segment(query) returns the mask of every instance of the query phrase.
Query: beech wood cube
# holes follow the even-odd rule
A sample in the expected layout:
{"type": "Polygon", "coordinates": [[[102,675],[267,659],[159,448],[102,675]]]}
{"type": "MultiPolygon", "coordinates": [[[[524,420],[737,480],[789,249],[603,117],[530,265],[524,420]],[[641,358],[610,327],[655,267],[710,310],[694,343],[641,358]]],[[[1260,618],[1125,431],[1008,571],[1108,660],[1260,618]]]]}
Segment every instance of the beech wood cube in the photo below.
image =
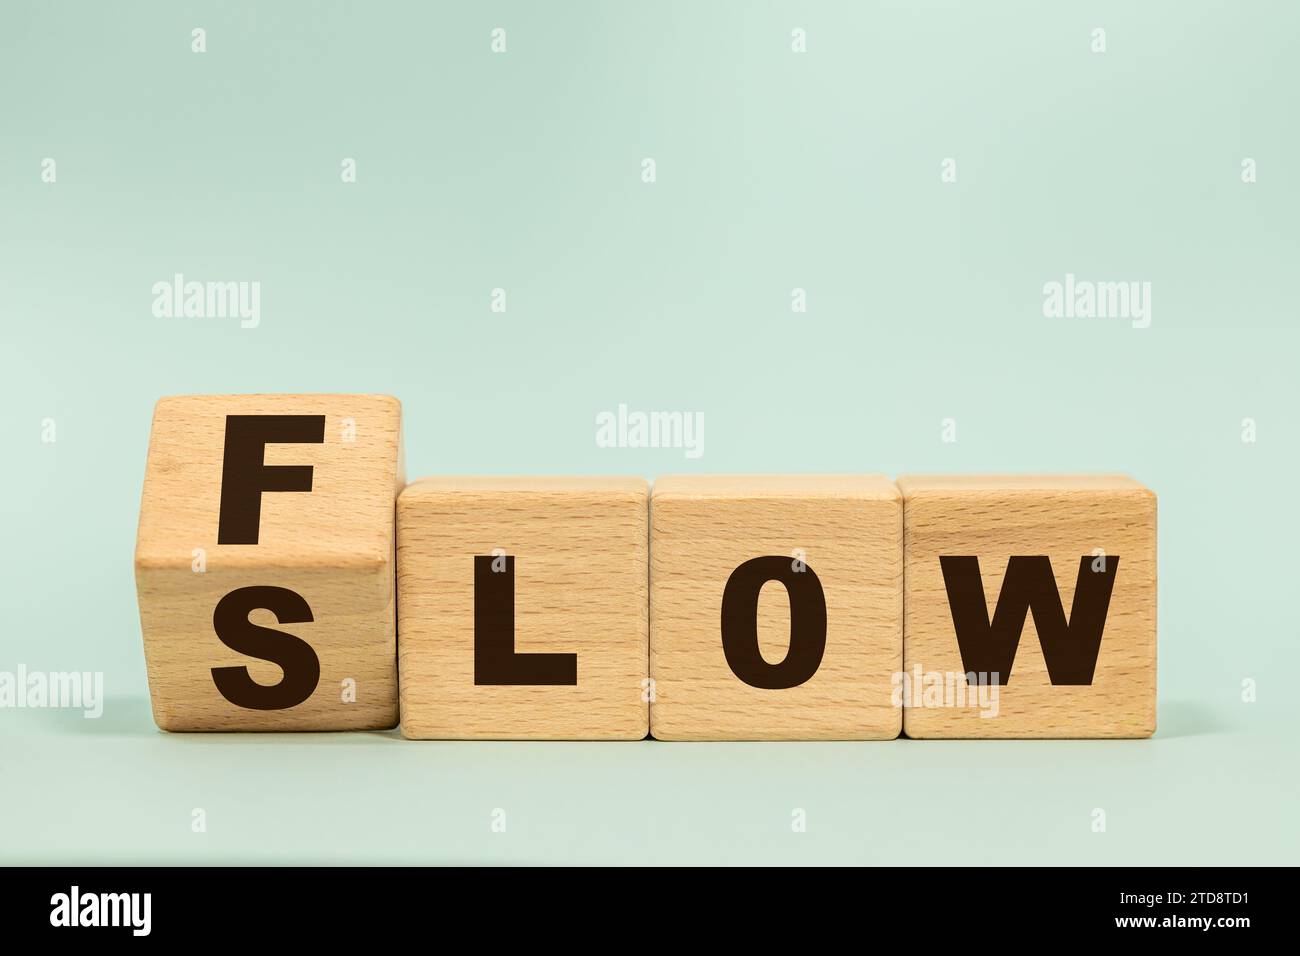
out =
{"type": "Polygon", "coordinates": [[[904,730],[909,737],[1094,738],[1151,736],[1156,718],[1156,498],[1148,488],[1125,476],[906,476],[899,479],[905,514],[905,684],[899,688],[905,704],[904,730]]]}
{"type": "Polygon", "coordinates": [[[391,729],[398,722],[394,568],[396,495],[403,485],[399,401],[384,395],[209,395],[163,397],[155,407],[146,468],[135,557],[138,597],[154,718],[160,728],[171,731],[391,729]]]}
{"type": "Polygon", "coordinates": [[[666,740],[892,739],[900,735],[901,710],[891,704],[891,681],[902,661],[902,501],[894,482],[879,476],[752,476],[667,476],[655,481],[651,503],[651,618],[652,736],[666,740]]]}
{"type": "Polygon", "coordinates": [[[399,602],[402,733],[412,739],[550,739],[629,740],[645,738],[648,729],[647,570],[647,483],[642,478],[487,477],[437,477],[413,482],[398,501],[399,602]]]}

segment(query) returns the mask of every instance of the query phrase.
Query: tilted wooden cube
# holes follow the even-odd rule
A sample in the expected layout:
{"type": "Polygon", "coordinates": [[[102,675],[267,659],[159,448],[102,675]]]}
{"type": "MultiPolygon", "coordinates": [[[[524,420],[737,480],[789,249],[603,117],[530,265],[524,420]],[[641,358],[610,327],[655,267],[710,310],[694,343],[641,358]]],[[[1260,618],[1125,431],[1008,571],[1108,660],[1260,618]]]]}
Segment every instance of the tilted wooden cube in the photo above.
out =
{"type": "Polygon", "coordinates": [[[413,739],[642,739],[648,728],[647,589],[647,483],[641,478],[443,478],[422,479],[408,486],[398,501],[399,602],[402,733],[413,739]]]}
{"type": "Polygon", "coordinates": [[[399,401],[382,395],[234,395],[163,397],[154,411],[134,563],[154,719],[166,731],[384,729],[397,725],[394,565],[394,505],[402,480],[399,401]]]}
{"type": "Polygon", "coordinates": [[[899,688],[906,703],[904,727],[907,736],[932,738],[1145,737],[1154,733],[1156,714],[1156,499],[1151,491],[1126,476],[909,476],[898,479],[905,498],[905,683],[899,688]]]}
{"type": "Polygon", "coordinates": [[[889,739],[899,735],[902,712],[891,703],[891,679],[900,668],[902,651],[902,503],[896,485],[880,476],[669,476],[655,481],[651,503],[651,618],[652,736],[667,740],[802,739],[889,739]]]}

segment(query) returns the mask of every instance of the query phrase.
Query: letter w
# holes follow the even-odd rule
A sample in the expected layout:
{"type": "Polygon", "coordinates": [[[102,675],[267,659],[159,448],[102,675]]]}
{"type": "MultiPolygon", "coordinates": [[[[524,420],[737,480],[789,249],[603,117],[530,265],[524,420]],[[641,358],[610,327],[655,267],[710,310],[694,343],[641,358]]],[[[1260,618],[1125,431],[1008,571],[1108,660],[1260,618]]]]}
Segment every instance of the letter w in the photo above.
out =
{"type": "Polygon", "coordinates": [[[940,556],[940,561],[952,617],[965,671],[998,676],[997,683],[1008,683],[1027,611],[1031,611],[1052,685],[1091,685],[1120,557],[1108,554],[1101,570],[1091,570],[1092,557],[1081,556],[1070,618],[1067,622],[1048,556],[1011,556],[993,617],[990,624],[978,556],[940,556]]]}

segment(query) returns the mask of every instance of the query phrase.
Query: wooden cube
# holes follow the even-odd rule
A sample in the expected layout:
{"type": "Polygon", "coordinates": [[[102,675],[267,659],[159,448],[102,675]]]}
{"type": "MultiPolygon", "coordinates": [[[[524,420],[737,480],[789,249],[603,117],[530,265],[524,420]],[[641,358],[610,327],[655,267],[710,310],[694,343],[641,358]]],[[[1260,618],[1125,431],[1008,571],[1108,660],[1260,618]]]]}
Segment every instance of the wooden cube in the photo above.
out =
{"type": "Polygon", "coordinates": [[[810,739],[890,739],[899,735],[902,712],[891,704],[891,680],[902,659],[902,503],[896,485],[880,476],[670,476],[656,480],[651,501],[651,618],[652,736],[667,740],[810,739]]]}
{"type": "Polygon", "coordinates": [[[1156,500],[1152,492],[1127,476],[909,476],[898,479],[905,499],[905,734],[925,738],[1146,737],[1154,733],[1156,714],[1156,500]]]}
{"type": "Polygon", "coordinates": [[[408,486],[398,500],[399,605],[402,733],[412,739],[549,739],[628,740],[645,738],[648,727],[647,483],[641,478],[441,478],[422,479],[408,486]]]}
{"type": "Polygon", "coordinates": [[[402,482],[399,401],[383,395],[231,395],[163,397],[155,408],[143,491],[135,563],[144,644],[155,722],[167,731],[391,729],[397,721],[394,567],[394,503],[402,482]]]}

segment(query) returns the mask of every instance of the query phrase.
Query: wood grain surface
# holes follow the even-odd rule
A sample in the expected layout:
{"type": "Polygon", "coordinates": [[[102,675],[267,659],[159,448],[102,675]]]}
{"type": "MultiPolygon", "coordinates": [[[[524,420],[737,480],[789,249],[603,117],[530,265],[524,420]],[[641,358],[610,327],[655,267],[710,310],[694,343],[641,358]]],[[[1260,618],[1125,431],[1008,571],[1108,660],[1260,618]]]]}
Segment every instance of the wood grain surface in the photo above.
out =
{"type": "Polygon", "coordinates": [[[399,602],[402,733],[412,739],[551,739],[628,740],[644,738],[648,730],[647,569],[647,483],[642,478],[482,477],[437,477],[412,482],[398,501],[399,602]],[[576,653],[576,685],[520,685],[475,684],[474,558],[496,553],[514,558],[515,653],[576,653]]]}
{"type": "Polygon", "coordinates": [[[149,447],[135,556],[138,596],[154,718],[163,730],[347,730],[392,728],[397,721],[394,561],[394,502],[403,484],[399,402],[383,395],[218,395],[166,397],[156,404],[149,447]],[[254,610],[250,622],[295,635],[310,644],[319,659],[321,677],[314,693],[303,703],[283,710],[258,710],[235,706],[218,692],[211,669],[244,665],[256,683],[276,686],[284,674],[278,665],[238,653],[219,641],[212,622],[216,604],[234,589],[271,585],[297,591],[311,608],[311,622],[281,625],[269,610],[254,610]],[[266,465],[312,465],[311,492],[264,492],[257,544],[217,544],[227,415],[325,415],[324,442],[267,444],[266,465]]]}
{"type": "MultiPolygon", "coordinates": [[[[888,739],[899,736],[902,713],[891,705],[890,682],[902,659],[902,503],[896,485],[881,476],[666,476],[655,481],[651,502],[651,671],[656,695],[650,711],[653,737],[668,740],[888,739]],[[827,616],[825,649],[819,668],[805,683],[782,689],[754,688],[737,677],[726,659],[721,642],[720,609],[725,587],[734,570],[749,559],[769,555],[801,558],[815,572],[824,592],[827,616]]],[[[790,643],[790,601],[784,584],[772,581],[759,592],[758,637],[763,660],[771,664],[784,660],[790,643]]]]}
{"type": "Polygon", "coordinates": [[[1066,616],[1071,612],[1081,558],[1101,549],[1108,557],[1119,558],[1092,684],[1052,685],[1032,615],[1027,613],[1009,681],[999,689],[996,716],[982,717],[979,704],[907,707],[903,729],[909,737],[944,738],[991,737],[1007,738],[1040,737],[1073,738],[1150,736],[1155,730],[1156,670],[1156,498],[1148,488],[1125,476],[990,476],[904,476],[897,481],[904,495],[905,531],[904,666],[907,673],[965,674],[939,558],[943,555],[977,555],[989,616],[994,614],[1009,560],[1014,555],[1048,555],[1066,616]]]}

